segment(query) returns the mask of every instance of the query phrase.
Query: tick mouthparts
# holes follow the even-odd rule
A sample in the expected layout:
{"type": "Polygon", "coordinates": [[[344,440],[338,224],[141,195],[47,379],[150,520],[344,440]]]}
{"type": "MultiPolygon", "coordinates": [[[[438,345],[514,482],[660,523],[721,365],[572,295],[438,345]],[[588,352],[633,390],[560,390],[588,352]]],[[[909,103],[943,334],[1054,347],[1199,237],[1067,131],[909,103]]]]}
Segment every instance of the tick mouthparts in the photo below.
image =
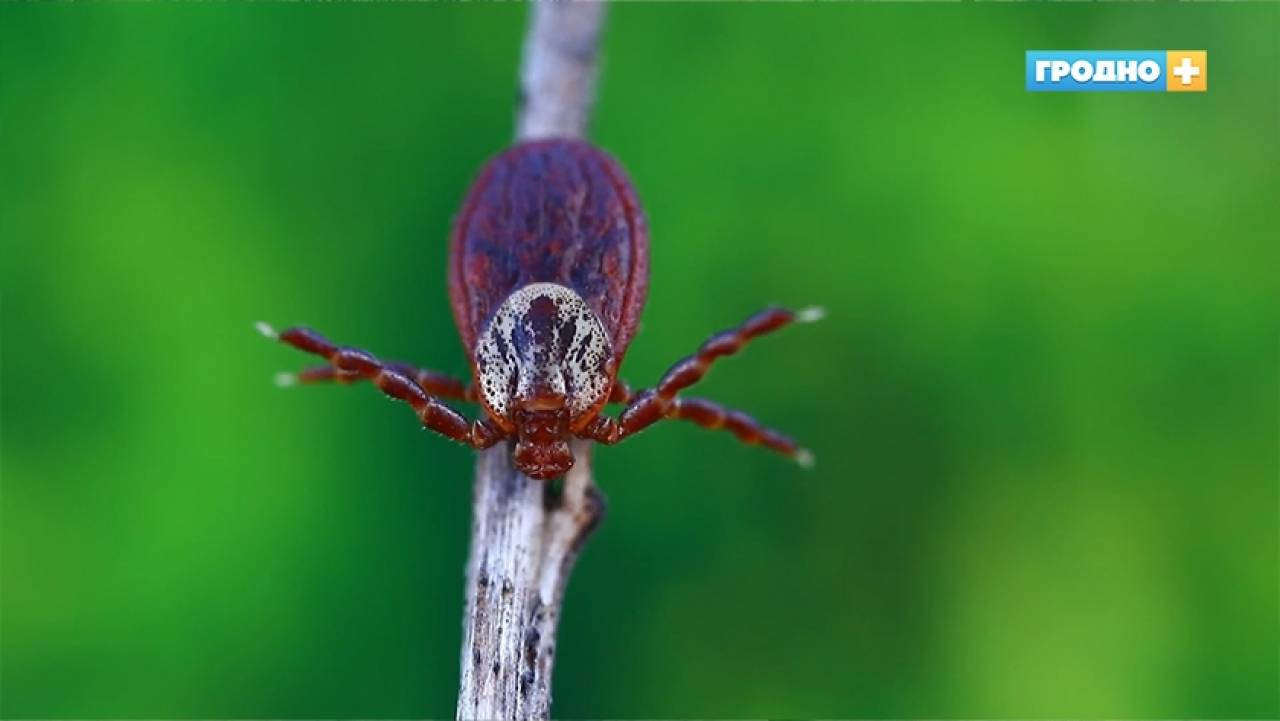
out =
{"type": "Polygon", "coordinates": [[[271,325],[265,322],[257,321],[254,326],[258,333],[272,340],[279,340],[279,334],[271,325]]]}
{"type": "Polygon", "coordinates": [[[818,321],[822,319],[826,316],[826,308],[819,306],[810,306],[797,311],[795,317],[796,322],[805,323],[809,323],[818,321]]]}

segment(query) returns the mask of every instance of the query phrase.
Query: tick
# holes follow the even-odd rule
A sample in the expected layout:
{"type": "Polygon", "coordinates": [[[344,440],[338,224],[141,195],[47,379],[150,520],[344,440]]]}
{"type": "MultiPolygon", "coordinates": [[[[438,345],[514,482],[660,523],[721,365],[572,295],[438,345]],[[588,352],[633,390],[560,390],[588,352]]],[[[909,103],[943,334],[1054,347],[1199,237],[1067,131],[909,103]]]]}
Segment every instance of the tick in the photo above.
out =
{"type": "Polygon", "coordinates": [[[452,230],[448,275],[449,294],[456,324],[471,364],[472,378],[465,383],[430,370],[380,360],[365,350],[335,345],[314,331],[300,326],[277,333],[267,324],[257,324],[262,334],[325,359],[327,364],[280,377],[282,383],[370,380],[388,396],[408,403],[426,428],[480,450],[514,437],[514,465],[527,476],[544,480],[562,476],[574,463],[568,440],[575,437],[612,445],[663,419],[683,419],[709,429],[727,429],[745,443],[762,445],[810,466],[813,456],[789,438],[744,414],[704,399],[683,397],[680,392],[700,381],[715,360],[737,352],[746,342],[795,322],[820,319],[822,310],[765,309],[736,327],[711,336],[695,353],[675,363],[655,386],[635,393],[617,374],[635,333],[647,292],[649,264],[647,223],[628,177],[610,156],[583,141],[556,139],[520,143],[488,161],[473,184],[452,230]],[[440,401],[441,397],[480,404],[484,414],[473,422],[440,401]],[[626,405],[617,418],[602,414],[608,402],[626,405]]]}

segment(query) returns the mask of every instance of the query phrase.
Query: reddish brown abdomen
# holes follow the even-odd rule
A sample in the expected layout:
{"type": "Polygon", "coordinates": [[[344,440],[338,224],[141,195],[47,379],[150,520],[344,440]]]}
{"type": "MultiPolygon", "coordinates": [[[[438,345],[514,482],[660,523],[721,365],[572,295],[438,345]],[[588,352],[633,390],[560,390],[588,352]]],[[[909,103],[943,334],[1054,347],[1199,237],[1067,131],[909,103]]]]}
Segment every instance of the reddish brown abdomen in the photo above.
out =
{"type": "Polygon", "coordinates": [[[648,243],[646,222],[629,180],[615,161],[583,140],[546,140],[516,145],[489,161],[472,187],[454,226],[451,242],[449,289],[456,323],[468,354],[474,353],[475,341],[499,306],[514,290],[534,282],[554,282],[574,289],[594,311],[611,335],[615,360],[620,360],[634,333],[645,298],[648,280],[648,243]]]}

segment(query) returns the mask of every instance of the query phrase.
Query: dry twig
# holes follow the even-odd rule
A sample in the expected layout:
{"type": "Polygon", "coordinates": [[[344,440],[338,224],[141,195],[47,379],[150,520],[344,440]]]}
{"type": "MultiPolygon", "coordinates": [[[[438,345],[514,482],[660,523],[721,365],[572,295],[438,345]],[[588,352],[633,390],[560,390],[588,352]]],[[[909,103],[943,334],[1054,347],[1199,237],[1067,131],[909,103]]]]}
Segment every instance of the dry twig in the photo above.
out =
{"type": "MultiPolygon", "coordinates": [[[[528,478],[512,467],[510,446],[506,442],[481,453],[476,466],[471,547],[467,571],[466,607],[457,718],[462,719],[548,719],[556,634],[565,585],[581,547],[603,516],[604,504],[591,476],[589,442],[574,441],[573,452],[576,462],[557,494],[553,485],[528,478]]],[[[530,3],[530,22],[525,41],[516,127],[518,141],[546,137],[582,137],[594,96],[599,40],[605,7],[601,2],[546,2],[530,3]]]]}

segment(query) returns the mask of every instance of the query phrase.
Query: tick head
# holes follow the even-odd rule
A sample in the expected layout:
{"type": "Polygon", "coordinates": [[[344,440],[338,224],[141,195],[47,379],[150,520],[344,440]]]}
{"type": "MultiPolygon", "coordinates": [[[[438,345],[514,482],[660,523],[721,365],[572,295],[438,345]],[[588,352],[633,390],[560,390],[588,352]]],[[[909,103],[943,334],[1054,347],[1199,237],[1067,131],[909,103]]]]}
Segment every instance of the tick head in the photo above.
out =
{"type": "Polygon", "coordinates": [[[517,435],[516,466],[533,478],[553,478],[563,474],[573,464],[567,441],[571,434],[595,417],[606,401],[613,382],[614,365],[610,339],[600,319],[574,290],[554,283],[534,283],[518,289],[501,304],[478,341],[474,356],[477,389],[488,415],[507,432],[517,435]]]}
{"type": "Polygon", "coordinates": [[[562,476],[572,467],[574,460],[566,439],[568,435],[568,412],[563,406],[558,408],[535,410],[520,408],[515,411],[517,441],[513,458],[515,466],[524,474],[539,480],[546,480],[562,476]]]}

